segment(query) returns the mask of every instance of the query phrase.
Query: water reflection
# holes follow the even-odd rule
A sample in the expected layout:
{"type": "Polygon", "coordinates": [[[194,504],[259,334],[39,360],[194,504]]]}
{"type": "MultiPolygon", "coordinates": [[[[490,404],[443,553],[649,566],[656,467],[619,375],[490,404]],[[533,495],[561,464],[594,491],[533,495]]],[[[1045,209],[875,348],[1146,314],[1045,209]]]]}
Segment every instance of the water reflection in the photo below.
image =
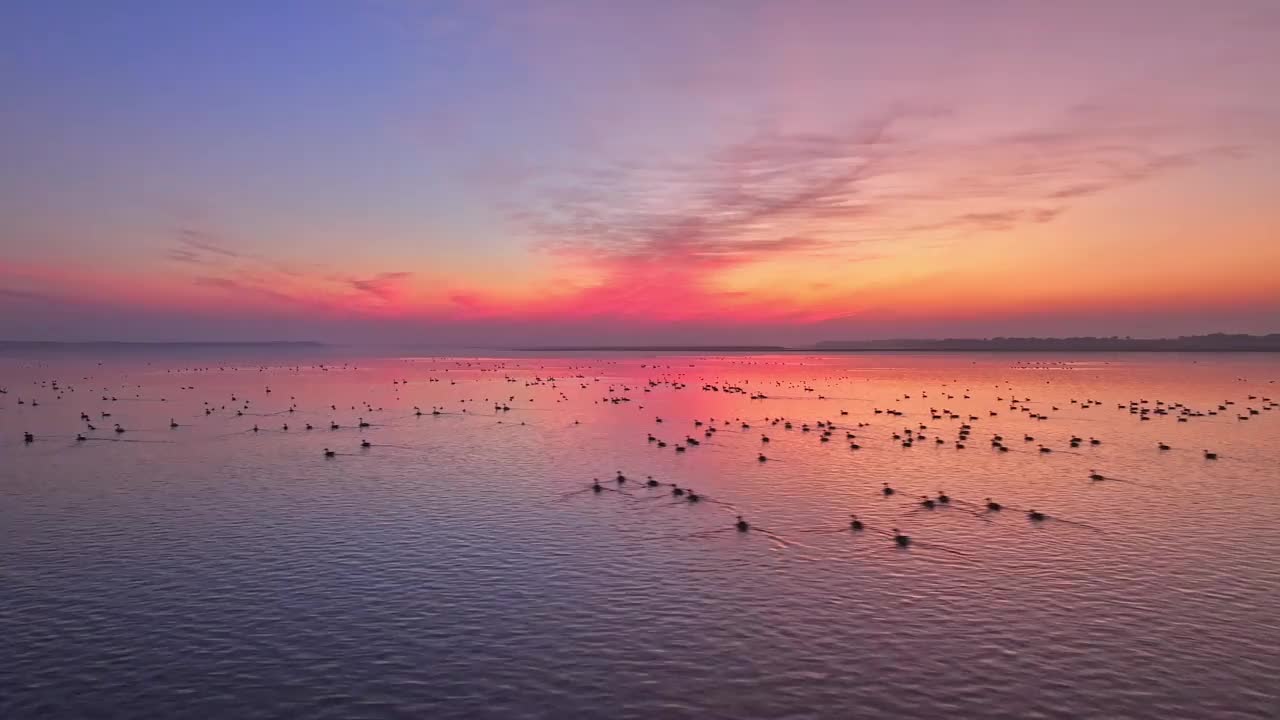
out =
{"type": "Polygon", "coordinates": [[[16,659],[0,668],[4,716],[79,715],[109,706],[123,715],[533,717],[847,717],[851,711],[900,717],[1266,715],[1274,706],[1280,630],[1271,607],[1280,584],[1275,391],[1280,365],[1266,356],[885,355],[814,357],[336,358],[222,363],[188,357],[5,359],[0,367],[1,570],[0,624],[16,659]]]}

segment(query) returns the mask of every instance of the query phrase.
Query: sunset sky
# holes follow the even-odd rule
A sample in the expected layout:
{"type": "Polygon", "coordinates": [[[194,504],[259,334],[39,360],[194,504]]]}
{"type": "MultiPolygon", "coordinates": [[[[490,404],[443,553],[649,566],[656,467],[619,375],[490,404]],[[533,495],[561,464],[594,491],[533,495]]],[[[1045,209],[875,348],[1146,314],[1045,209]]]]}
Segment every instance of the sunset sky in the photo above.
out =
{"type": "Polygon", "coordinates": [[[408,0],[169,2],[6,2],[0,14],[0,339],[263,340],[508,344],[563,343],[810,342],[825,339],[1013,335],[1136,335],[1280,331],[1280,2],[1251,1],[1041,2],[412,2],[408,0]]]}

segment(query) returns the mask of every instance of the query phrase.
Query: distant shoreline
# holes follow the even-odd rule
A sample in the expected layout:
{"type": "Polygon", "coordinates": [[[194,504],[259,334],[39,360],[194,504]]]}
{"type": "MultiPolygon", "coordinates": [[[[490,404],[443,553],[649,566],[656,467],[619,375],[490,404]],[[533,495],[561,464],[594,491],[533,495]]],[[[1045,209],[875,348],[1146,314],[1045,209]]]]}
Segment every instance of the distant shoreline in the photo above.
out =
{"type": "MultiPolygon", "coordinates": [[[[966,352],[1009,353],[1050,352],[1095,353],[1133,352],[1154,353],[1211,353],[1215,352],[1280,353],[1280,333],[1265,335],[1217,334],[1151,339],[1109,337],[1036,338],[1026,337],[919,339],[899,339],[860,341],[825,341],[803,346],[737,344],[699,345],[689,344],[559,345],[509,347],[487,346],[434,346],[433,350],[476,352],[571,353],[584,352],[775,354],[840,354],[905,352],[928,353],[966,352]]],[[[67,350],[232,349],[331,350],[343,348],[376,348],[410,350],[415,346],[402,344],[360,346],[311,341],[46,341],[0,340],[0,350],[67,350]]]]}
{"type": "Polygon", "coordinates": [[[1147,339],[1110,337],[1034,338],[994,338],[900,339],[873,341],[823,341],[810,346],[742,345],[676,345],[574,346],[568,345],[510,348],[514,351],[535,352],[725,352],[812,353],[907,352],[1280,352],[1280,334],[1260,335],[1212,334],[1208,335],[1147,339]]]}
{"type": "Polygon", "coordinates": [[[901,339],[878,341],[829,341],[817,343],[814,348],[821,351],[865,351],[869,350],[1025,352],[1045,351],[1092,352],[1280,352],[1280,334],[1254,335],[1216,333],[1212,334],[1169,338],[1090,337],[1044,338],[1033,337],[957,338],[923,340],[901,339]]]}
{"type": "Polygon", "coordinates": [[[1163,349],[1153,348],[1115,349],[1049,348],[1006,348],[972,347],[937,348],[903,347],[847,348],[787,347],[761,349],[743,348],[731,349],[699,346],[648,348],[605,346],[598,347],[584,346],[569,347],[546,347],[504,348],[510,352],[613,352],[746,353],[759,352],[797,354],[846,354],[908,352],[917,353],[949,353],[972,352],[1004,353],[1055,352],[1100,353],[1130,352],[1145,353],[1280,353],[1280,348],[1219,348],[1163,349]]]}
{"type": "Polygon", "coordinates": [[[118,347],[327,347],[326,343],[311,341],[28,341],[0,340],[0,346],[19,347],[101,347],[105,346],[118,347]]]}
{"type": "Polygon", "coordinates": [[[528,347],[503,349],[510,352],[639,352],[706,353],[736,353],[839,354],[880,353],[967,353],[971,352],[1000,353],[1044,353],[1059,352],[1094,353],[1280,353],[1280,348],[1205,348],[1169,349],[1154,348],[1108,349],[1027,347],[1023,348],[961,347],[935,348],[909,347],[830,348],[822,347],[787,347],[755,349],[751,348],[726,348],[693,346],[649,348],[605,346],[575,346],[571,347],[528,347]]]}
{"type": "Polygon", "coordinates": [[[783,346],[723,345],[691,346],[669,346],[665,345],[649,346],[635,346],[548,346],[505,348],[505,350],[516,352],[591,352],[596,351],[635,352],[687,352],[691,351],[706,352],[793,352],[800,349],[783,346]]]}

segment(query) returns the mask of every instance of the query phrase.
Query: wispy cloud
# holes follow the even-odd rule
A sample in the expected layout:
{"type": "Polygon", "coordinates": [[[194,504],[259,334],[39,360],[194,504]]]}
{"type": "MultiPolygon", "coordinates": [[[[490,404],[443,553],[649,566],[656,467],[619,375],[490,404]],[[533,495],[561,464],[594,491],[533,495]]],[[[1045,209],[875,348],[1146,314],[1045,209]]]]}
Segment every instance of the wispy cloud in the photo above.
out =
{"type": "Polygon", "coordinates": [[[194,285],[223,290],[241,298],[267,299],[289,305],[300,304],[309,304],[305,297],[275,289],[257,281],[217,276],[196,276],[192,281],[194,285]]]}
{"type": "Polygon", "coordinates": [[[188,252],[218,256],[224,258],[238,259],[245,257],[244,253],[228,248],[217,241],[216,237],[207,232],[191,228],[183,228],[178,231],[178,242],[186,248],[188,252]]]}
{"type": "Polygon", "coordinates": [[[351,279],[347,281],[351,287],[380,301],[387,302],[395,299],[400,295],[402,288],[402,282],[412,277],[413,273],[405,271],[384,272],[367,279],[351,279]]]}
{"type": "Polygon", "coordinates": [[[924,103],[897,103],[824,132],[787,130],[767,122],[739,139],[710,147],[698,154],[606,155],[588,165],[522,170],[511,186],[506,218],[554,267],[550,280],[511,296],[454,282],[426,294],[414,292],[414,272],[403,270],[358,274],[316,265],[299,268],[234,246],[208,230],[180,227],[165,255],[171,262],[194,268],[193,283],[236,296],[330,312],[380,312],[389,309],[455,318],[533,318],[569,321],[624,319],[636,323],[821,321],[843,317],[865,305],[856,268],[955,243],[975,234],[1009,233],[1057,221],[1087,198],[1197,165],[1246,154],[1254,137],[1244,132],[1232,146],[1198,133],[1197,118],[1147,118],[1139,109],[1112,102],[1072,106],[1043,122],[980,132],[954,132],[970,120],[970,108],[924,103]]]}
{"type": "Polygon", "coordinates": [[[33,301],[46,302],[53,299],[53,297],[45,293],[27,290],[10,288],[0,287],[0,297],[4,297],[20,301],[33,301]]]}
{"type": "MultiPolygon", "coordinates": [[[[912,248],[957,240],[973,233],[1013,232],[1025,226],[1053,222],[1082,199],[1194,165],[1241,154],[1245,148],[1203,141],[1182,126],[1161,126],[1114,108],[1073,108],[1047,127],[1008,131],[960,141],[947,130],[963,113],[947,109],[897,107],[843,131],[824,134],[765,131],[716,149],[701,158],[628,164],[590,171],[542,191],[534,202],[510,215],[536,235],[539,248],[571,270],[586,273],[595,280],[569,294],[558,294],[545,304],[549,313],[687,318],[735,312],[753,317],[794,315],[799,309],[724,287],[727,277],[754,264],[814,266],[857,262],[912,248]]],[[[845,311],[832,305],[830,315],[845,311]]]]}
{"type": "Polygon", "coordinates": [[[321,265],[311,263],[303,273],[290,264],[230,246],[212,233],[192,228],[183,228],[175,233],[173,245],[165,250],[165,259],[194,269],[189,281],[196,287],[223,292],[231,300],[241,304],[267,304],[291,311],[303,309],[325,314],[343,314],[390,309],[406,298],[408,291],[407,283],[415,274],[408,271],[387,271],[365,276],[355,276],[321,265]]]}

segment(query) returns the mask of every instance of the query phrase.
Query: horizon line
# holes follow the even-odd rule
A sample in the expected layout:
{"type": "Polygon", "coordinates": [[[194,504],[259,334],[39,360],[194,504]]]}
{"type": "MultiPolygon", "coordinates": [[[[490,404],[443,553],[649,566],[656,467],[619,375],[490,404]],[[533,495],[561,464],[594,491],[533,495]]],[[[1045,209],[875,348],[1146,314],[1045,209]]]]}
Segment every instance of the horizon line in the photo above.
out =
{"type": "Polygon", "coordinates": [[[1214,332],[1205,334],[1170,337],[1140,338],[1129,336],[1074,336],[1066,337],[998,336],[979,338],[901,338],[870,340],[823,340],[807,344],[766,344],[736,343],[701,344],[676,343],[628,344],[561,344],[512,346],[471,344],[393,343],[340,343],[312,340],[0,340],[1,347],[57,348],[88,347],[299,347],[318,348],[354,347],[470,349],[487,351],[530,352],[811,352],[888,351],[1035,351],[1039,350],[1096,351],[1280,351],[1280,333],[1255,334],[1214,332]]]}

